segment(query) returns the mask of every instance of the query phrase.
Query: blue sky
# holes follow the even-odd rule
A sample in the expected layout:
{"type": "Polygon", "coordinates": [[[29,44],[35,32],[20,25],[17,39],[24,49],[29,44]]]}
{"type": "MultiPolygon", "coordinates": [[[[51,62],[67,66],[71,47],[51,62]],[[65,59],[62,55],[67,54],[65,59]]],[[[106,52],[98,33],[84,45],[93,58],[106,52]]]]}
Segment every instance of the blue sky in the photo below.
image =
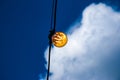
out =
{"type": "MultiPolygon", "coordinates": [[[[39,79],[39,75],[45,75],[46,71],[46,69],[44,65],[46,64],[46,61],[44,57],[44,52],[46,49],[48,45],[48,35],[50,27],[50,18],[51,14],[52,0],[5,0],[1,0],[0,3],[0,31],[1,35],[0,52],[0,59],[1,63],[0,66],[0,80],[37,80],[39,79]]],[[[79,17],[80,20],[82,16],[82,12],[86,7],[92,3],[96,3],[103,2],[111,6],[116,10],[119,11],[120,9],[120,4],[119,0],[82,0],[84,1],[76,0],[58,0],[57,19],[57,23],[56,30],[59,31],[63,31],[63,32],[67,31],[70,27],[79,17]]]]}
{"type": "MultiPolygon", "coordinates": [[[[114,9],[107,5],[103,3],[96,4],[94,3],[92,4],[91,4],[84,9],[82,13],[82,19],[77,21],[74,25],[70,26],[73,28],[67,31],[68,40],[68,42],[65,47],[59,48],[53,47],[51,51],[51,70],[50,68],[52,75],[50,76],[50,80],[119,80],[120,78],[119,73],[120,75],[120,68],[119,70],[120,64],[119,60],[120,54],[120,42],[119,44],[120,36],[120,23],[119,25],[120,19],[120,13],[114,10],[114,9]]],[[[48,48],[47,50],[46,48],[45,55],[46,61],[48,58],[48,48]]]]}

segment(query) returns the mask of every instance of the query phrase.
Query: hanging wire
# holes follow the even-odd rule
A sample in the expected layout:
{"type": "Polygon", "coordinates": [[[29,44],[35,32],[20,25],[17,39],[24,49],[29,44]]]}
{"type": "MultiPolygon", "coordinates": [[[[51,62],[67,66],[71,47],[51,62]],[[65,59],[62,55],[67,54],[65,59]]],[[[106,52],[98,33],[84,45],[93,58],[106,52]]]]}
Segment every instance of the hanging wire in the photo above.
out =
{"type": "Polygon", "coordinates": [[[54,30],[53,28],[54,32],[56,28],[56,18],[57,6],[57,0],[55,0],[55,4],[54,15],[54,30]]]}
{"type": "Polygon", "coordinates": [[[51,18],[51,24],[49,25],[51,25],[50,29],[52,30],[53,26],[53,16],[54,14],[53,15],[54,11],[55,6],[54,8],[55,2],[54,0],[52,2],[52,7],[51,18]]]}
{"type": "Polygon", "coordinates": [[[50,32],[48,38],[49,38],[48,70],[47,70],[47,77],[46,80],[49,80],[49,73],[50,73],[50,55],[51,55],[51,47],[52,47],[52,36],[54,35],[55,32],[55,28],[56,28],[56,11],[57,11],[57,0],[53,0],[53,5],[52,5],[52,15],[51,15],[51,29],[50,29],[50,32]],[[55,23],[52,25],[53,22],[55,23]],[[54,19],[54,22],[53,19],[54,19]],[[52,27],[53,26],[53,27],[52,27]]]}
{"type": "Polygon", "coordinates": [[[50,56],[52,44],[51,40],[49,40],[49,48],[48,61],[48,68],[47,75],[47,79],[45,80],[49,80],[49,76],[50,68],[50,56]]]}

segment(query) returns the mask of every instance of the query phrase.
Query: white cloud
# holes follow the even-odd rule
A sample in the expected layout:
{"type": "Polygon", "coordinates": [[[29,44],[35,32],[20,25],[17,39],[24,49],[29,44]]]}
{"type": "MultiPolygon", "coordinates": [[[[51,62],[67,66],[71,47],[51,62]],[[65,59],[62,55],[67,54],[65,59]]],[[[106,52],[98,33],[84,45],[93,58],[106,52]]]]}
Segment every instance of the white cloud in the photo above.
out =
{"type": "MultiPolygon", "coordinates": [[[[92,4],[86,8],[83,12],[83,14],[81,22],[79,22],[81,25],[73,30],[71,34],[71,32],[67,34],[69,40],[66,46],[62,48],[58,48],[54,47],[52,48],[51,59],[51,69],[50,69],[53,74],[54,75],[50,76],[50,80],[119,80],[120,78],[119,76],[120,72],[119,68],[120,66],[119,64],[120,52],[120,13],[115,11],[110,7],[104,4],[100,3],[98,4],[92,4]]],[[[48,57],[48,48],[45,53],[46,53],[46,60],[48,57]]],[[[73,26],[71,27],[77,27],[75,26],[77,25],[73,26]]]]}

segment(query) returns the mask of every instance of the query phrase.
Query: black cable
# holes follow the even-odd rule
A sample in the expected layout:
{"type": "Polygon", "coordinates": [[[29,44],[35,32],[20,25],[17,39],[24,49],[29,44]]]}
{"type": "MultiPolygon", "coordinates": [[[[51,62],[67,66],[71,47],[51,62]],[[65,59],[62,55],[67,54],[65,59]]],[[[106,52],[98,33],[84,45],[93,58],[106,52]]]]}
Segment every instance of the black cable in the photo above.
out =
{"type": "Polygon", "coordinates": [[[50,57],[51,53],[52,41],[52,36],[53,36],[55,32],[56,22],[56,18],[57,4],[57,0],[53,1],[55,0],[53,0],[52,12],[51,21],[51,28],[49,36],[48,35],[49,41],[49,48],[48,61],[48,67],[47,76],[47,80],[49,80],[50,66],[50,57]],[[52,25],[53,17],[52,17],[54,14],[54,23],[53,28],[52,30],[52,25]],[[55,1],[55,5],[54,3],[55,1]]]}
{"type": "Polygon", "coordinates": [[[51,39],[49,42],[49,48],[48,61],[48,67],[47,76],[47,80],[49,80],[49,76],[50,66],[50,56],[52,44],[51,39]]]}
{"type": "Polygon", "coordinates": [[[55,6],[53,5],[55,5],[55,1],[53,0],[52,4],[52,8],[51,17],[51,24],[49,25],[51,25],[50,29],[52,30],[53,22],[53,17],[54,13],[53,15],[55,6]]]}
{"type": "Polygon", "coordinates": [[[56,18],[57,6],[57,0],[55,0],[55,4],[54,15],[54,26],[53,30],[55,31],[56,27],[56,18]]]}

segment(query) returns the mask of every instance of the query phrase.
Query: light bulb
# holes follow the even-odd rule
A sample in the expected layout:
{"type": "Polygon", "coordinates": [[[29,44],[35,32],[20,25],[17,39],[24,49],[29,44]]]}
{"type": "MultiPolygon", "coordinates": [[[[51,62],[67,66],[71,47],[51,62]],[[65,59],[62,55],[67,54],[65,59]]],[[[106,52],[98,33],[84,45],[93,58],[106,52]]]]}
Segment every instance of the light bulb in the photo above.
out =
{"type": "Polygon", "coordinates": [[[61,47],[65,46],[68,40],[67,36],[65,36],[67,35],[62,32],[56,32],[52,37],[52,43],[57,47],[61,47]]]}

